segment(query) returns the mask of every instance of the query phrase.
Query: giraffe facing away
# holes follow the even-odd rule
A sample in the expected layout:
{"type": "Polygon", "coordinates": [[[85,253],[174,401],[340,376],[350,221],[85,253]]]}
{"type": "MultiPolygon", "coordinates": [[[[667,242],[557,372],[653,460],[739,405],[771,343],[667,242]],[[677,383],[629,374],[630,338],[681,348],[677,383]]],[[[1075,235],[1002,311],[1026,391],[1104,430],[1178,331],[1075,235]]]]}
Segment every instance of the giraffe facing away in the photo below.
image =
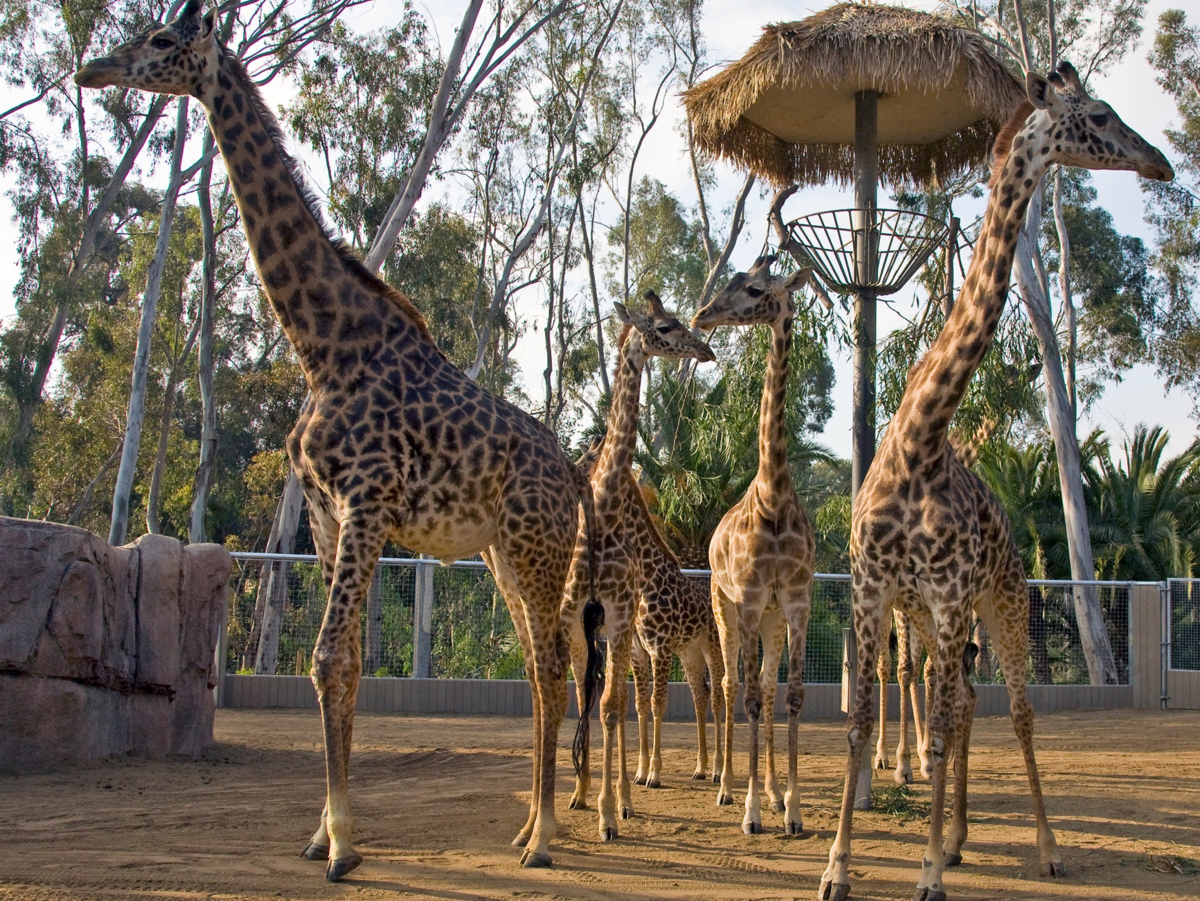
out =
{"type": "MultiPolygon", "coordinates": [[[[595,504],[595,541],[597,548],[596,592],[604,608],[604,624],[608,642],[604,692],[600,702],[604,739],[601,789],[598,798],[600,838],[606,841],[619,837],[617,820],[634,816],[625,749],[625,718],[628,701],[627,682],[641,583],[640,557],[635,551],[636,536],[630,523],[636,519],[629,492],[637,433],[642,375],[649,358],[715,360],[712,350],[665,310],[655,292],[647,291],[648,315],[614,304],[616,314],[623,323],[612,380],[606,437],[591,480],[595,504]],[[614,794],[613,757],[617,757],[618,770],[614,794]]],[[[582,539],[563,600],[564,617],[573,617],[581,597],[582,539]]],[[[577,788],[570,807],[585,807],[589,772],[582,758],[587,736],[581,748],[577,742],[577,788]]]]}
{"type": "Polygon", "coordinates": [[[933,765],[929,837],[914,901],[944,901],[943,866],[959,862],[966,833],[965,788],[973,693],[962,666],[974,608],[985,624],[1007,681],[1013,727],[1021,744],[1036,816],[1040,874],[1061,876],[1065,869],[1045,812],[1032,741],[1033,713],[1025,691],[1028,637],[1028,599],[1025,575],[1004,511],[983,481],[962,465],[947,439],[947,428],[991,342],[1008,293],[1013,258],[1027,207],[1045,173],[1054,163],[1097,169],[1132,169],[1145,178],[1168,182],[1174,173],[1163,155],[1121,121],[1109,105],[1088,95],[1074,68],[1064,62],[1048,79],[1034,72],[1027,75],[1027,101],[997,137],[988,205],[971,263],[950,319],[912,376],[854,505],[851,535],[853,614],[858,650],[857,691],[849,721],[849,749],[839,828],[817,896],[824,901],[841,901],[848,895],[853,805],[861,760],[872,732],[873,673],[892,606],[908,614],[934,659],[935,676],[927,705],[926,740],[933,765]],[[943,828],[947,758],[955,755],[955,809],[944,845],[943,828]]]}
{"type": "Polygon", "coordinates": [[[91,88],[114,86],[196,97],[203,106],[226,166],[262,286],[300,362],[313,399],[287,441],[289,457],[303,484],[314,538],[330,596],[311,660],[324,731],[328,798],[304,857],[327,860],[326,878],[338,881],[362,862],[351,841],[352,823],[348,794],[348,759],[361,665],[359,608],[386,539],[448,561],[486,550],[521,640],[534,701],[534,780],[529,821],[518,836],[524,866],[549,865],[548,845],[555,835],[554,790],[557,735],[566,707],[567,636],[560,619],[560,601],[577,539],[580,499],[591,495],[586,480],[566,459],[553,435],[527,414],[474,384],[440,354],[420,314],[407,298],[374,276],[340,242],[332,240],[284,145],[279,126],[240,62],[215,38],[215,10],[202,17],[200,0],[190,0],[172,23],[154,26],[78,71],[75,83],[91,88]]]}
{"type": "MultiPolygon", "coordinates": [[[[712,692],[723,677],[723,663],[708,583],[682,574],[677,558],[660,536],[635,477],[630,473],[627,484],[629,513],[627,518],[640,571],[639,599],[631,652],[639,727],[638,769],[633,782],[655,789],[661,785],[661,724],[665,716],[671,655],[679,655],[693,697],[697,731],[697,760],[692,779],[706,778],[708,761],[706,722],[711,703],[716,724],[720,723],[724,705],[723,691],[712,692]]],[[[592,478],[603,448],[604,438],[595,439],[576,464],[592,478]]],[[[586,667],[586,648],[582,627],[572,628],[572,666],[582,672],[586,667]]],[[[585,748],[572,807],[584,807],[590,774],[585,748]]],[[[715,745],[714,774],[722,767],[722,746],[718,740],[715,745]]],[[[578,684],[579,704],[584,704],[583,685],[578,684]]]]}
{"type": "Polygon", "coordinates": [[[693,326],[708,329],[721,325],[769,324],[772,334],[760,411],[758,472],[743,497],[725,514],[712,537],[709,548],[714,612],[719,628],[725,670],[723,687],[725,696],[724,758],[718,797],[719,805],[732,804],[734,704],[738,683],[738,655],[741,651],[745,673],[744,704],[750,728],[749,785],[742,828],[747,835],[762,832],[758,771],[759,721],[765,717],[766,749],[766,790],[774,810],[784,813],[787,834],[801,834],[802,824],[797,776],[798,730],[803,698],[803,666],[814,570],[815,535],[791,484],[785,426],[787,380],[794,314],[792,295],[808,284],[811,268],[780,278],[769,273],[775,257],[759,257],[747,273],[739,273],[693,318],[693,326]],[[786,692],[788,719],[788,786],[786,795],[780,796],[774,765],[773,716],[778,664],[785,635],[789,636],[789,673],[786,692]],[[756,668],[760,633],[763,645],[762,671],[756,668]]]}

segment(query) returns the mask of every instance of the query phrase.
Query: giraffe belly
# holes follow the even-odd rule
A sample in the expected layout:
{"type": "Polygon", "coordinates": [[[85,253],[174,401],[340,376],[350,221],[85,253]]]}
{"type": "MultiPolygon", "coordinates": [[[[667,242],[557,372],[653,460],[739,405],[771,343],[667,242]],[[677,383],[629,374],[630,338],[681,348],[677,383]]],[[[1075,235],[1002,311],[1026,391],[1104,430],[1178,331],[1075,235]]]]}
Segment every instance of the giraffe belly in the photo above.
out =
{"type": "Polygon", "coordinates": [[[433,522],[407,524],[391,533],[391,540],[415,552],[428,555],[445,562],[471,558],[496,542],[497,532],[495,521],[472,522],[465,520],[457,523],[433,522]]]}

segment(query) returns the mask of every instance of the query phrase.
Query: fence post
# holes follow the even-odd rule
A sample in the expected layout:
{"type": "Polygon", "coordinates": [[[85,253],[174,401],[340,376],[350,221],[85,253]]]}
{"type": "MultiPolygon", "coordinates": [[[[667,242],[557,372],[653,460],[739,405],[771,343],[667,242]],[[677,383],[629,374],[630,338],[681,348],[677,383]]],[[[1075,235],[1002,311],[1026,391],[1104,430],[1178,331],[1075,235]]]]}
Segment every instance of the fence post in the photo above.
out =
{"type": "Polygon", "coordinates": [[[1160,584],[1133,584],[1129,589],[1130,657],[1130,683],[1133,690],[1135,708],[1149,710],[1159,708],[1161,688],[1161,612],[1162,596],[1160,584]]]}
{"type": "Polygon", "coordinates": [[[414,609],[413,618],[413,662],[412,677],[417,678],[431,678],[431,639],[432,621],[434,560],[426,555],[421,555],[421,561],[415,565],[414,609]]]}
{"type": "Polygon", "coordinates": [[[1171,605],[1172,599],[1171,580],[1162,583],[1160,594],[1160,625],[1159,629],[1160,639],[1160,709],[1166,711],[1169,707],[1169,677],[1168,673],[1171,663],[1171,605]]]}

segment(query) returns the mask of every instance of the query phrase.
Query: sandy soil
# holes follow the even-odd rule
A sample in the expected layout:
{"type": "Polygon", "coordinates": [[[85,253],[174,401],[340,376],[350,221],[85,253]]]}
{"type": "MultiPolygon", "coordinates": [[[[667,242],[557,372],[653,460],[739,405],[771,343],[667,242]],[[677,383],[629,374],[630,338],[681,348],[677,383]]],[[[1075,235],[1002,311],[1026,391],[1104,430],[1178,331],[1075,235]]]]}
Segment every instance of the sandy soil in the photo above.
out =
{"type": "MultiPolygon", "coordinates": [[[[531,771],[527,720],[358,715],[351,792],[364,864],[339,886],[325,883],[322,866],[297,857],[319,815],[324,789],[318,715],[309,711],[218,711],[219,748],[202,760],[157,762],[123,757],[56,774],[0,778],[6,840],[0,843],[0,898],[34,901],[93,899],[437,898],[441,899],[612,898],[813,899],[832,839],[840,788],[844,726],[806,723],[802,730],[806,836],[784,836],[780,815],[764,811],[765,834],[749,838],[740,832],[741,806],[717,808],[712,783],[691,782],[693,728],[670,724],[664,788],[634,788],[638,817],[624,823],[617,843],[599,842],[594,811],[565,811],[571,783],[566,732],[560,754],[560,831],[552,870],[522,871],[508,842],[525,820],[531,771]]],[[[947,873],[951,899],[1179,899],[1200,897],[1200,713],[1082,712],[1039,717],[1037,744],[1049,809],[1070,875],[1057,881],[1038,880],[1032,816],[1016,741],[1006,718],[978,720],[973,734],[971,824],[964,865],[947,873]]],[[[853,899],[911,898],[924,841],[923,819],[873,812],[856,816],[853,899]]],[[[917,783],[913,802],[927,811],[928,785],[917,783]]]]}

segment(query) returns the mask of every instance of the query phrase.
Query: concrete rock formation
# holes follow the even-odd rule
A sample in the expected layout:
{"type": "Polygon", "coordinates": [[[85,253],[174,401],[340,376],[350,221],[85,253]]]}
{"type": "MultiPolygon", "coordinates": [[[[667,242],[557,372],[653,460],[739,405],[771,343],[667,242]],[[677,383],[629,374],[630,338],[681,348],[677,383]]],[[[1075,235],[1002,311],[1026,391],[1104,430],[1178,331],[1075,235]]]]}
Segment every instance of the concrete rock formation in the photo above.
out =
{"type": "Polygon", "coordinates": [[[157,757],[173,754],[196,755],[213,743],[215,655],[232,561],[225,548],[210,544],[183,546],[174,539],[149,534],[119,549],[81,528],[0,516],[0,771],[30,772],[128,752],[157,757]]]}

